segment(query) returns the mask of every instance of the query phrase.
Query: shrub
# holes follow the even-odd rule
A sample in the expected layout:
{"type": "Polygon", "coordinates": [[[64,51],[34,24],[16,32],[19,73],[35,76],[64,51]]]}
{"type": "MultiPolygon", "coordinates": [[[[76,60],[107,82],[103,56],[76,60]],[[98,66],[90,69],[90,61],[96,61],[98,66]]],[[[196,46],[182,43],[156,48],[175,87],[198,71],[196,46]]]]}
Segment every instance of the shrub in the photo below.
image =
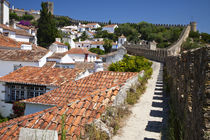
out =
{"type": "Polygon", "coordinates": [[[25,105],[25,103],[23,103],[16,101],[18,102],[14,102],[13,105],[12,110],[13,108],[13,112],[15,116],[15,117],[19,117],[24,115],[25,105]]]}
{"type": "Polygon", "coordinates": [[[5,118],[1,116],[1,113],[0,116],[0,123],[8,121],[8,118],[5,118]]]}
{"type": "Polygon", "coordinates": [[[92,48],[88,50],[91,51],[89,52],[95,53],[99,55],[102,55],[106,53],[102,50],[98,48],[92,48]]]}
{"type": "Polygon", "coordinates": [[[31,26],[32,24],[31,25],[30,21],[22,20],[18,23],[25,26],[31,26]]]}
{"type": "Polygon", "coordinates": [[[113,63],[109,66],[109,70],[111,71],[128,72],[139,72],[143,70],[145,70],[145,71],[151,67],[152,63],[153,62],[151,62],[147,59],[143,57],[139,56],[131,56],[125,55],[123,59],[124,60],[118,61],[120,62],[113,63]]]}

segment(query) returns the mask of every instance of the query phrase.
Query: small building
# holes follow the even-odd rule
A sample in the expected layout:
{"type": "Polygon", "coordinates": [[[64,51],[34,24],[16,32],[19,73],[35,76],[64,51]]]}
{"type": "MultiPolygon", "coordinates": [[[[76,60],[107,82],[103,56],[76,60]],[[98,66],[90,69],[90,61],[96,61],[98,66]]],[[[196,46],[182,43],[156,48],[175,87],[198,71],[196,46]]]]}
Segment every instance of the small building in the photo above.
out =
{"type": "Polygon", "coordinates": [[[103,61],[104,62],[108,64],[115,63],[123,59],[124,55],[128,52],[127,51],[124,47],[119,47],[117,50],[117,51],[112,52],[105,55],[101,55],[98,57],[101,57],[103,61]]]}
{"type": "Polygon", "coordinates": [[[123,34],[119,37],[118,38],[118,47],[122,46],[127,40],[127,39],[123,34]]]}
{"type": "Polygon", "coordinates": [[[66,53],[68,56],[69,57],[75,62],[92,62],[96,61],[97,57],[97,54],[93,53],[89,51],[85,48],[73,48],[71,49],[66,53]]]}
{"type": "Polygon", "coordinates": [[[35,38],[35,35],[33,35],[24,30],[15,28],[12,26],[1,24],[0,25],[0,31],[3,35],[13,39],[17,41],[24,42],[29,42],[34,43],[35,41],[34,42],[35,38]]]}
{"type": "Polygon", "coordinates": [[[97,23],[88,23],[87,26],[89,26],[91,28],[96,28],[94,29],[99,28],[102,27],[97,23]]]}
{"type": "Polygon", "coordinates": [[[56,41],[50,45],[49,50],[56,53],[63,53],[68,51],[68,46],[63,43],[56,41]]]}
{"type": "Polygon", "coordinates": [[[118,27],[118,25],[114,24],[110,24],[112,25],[107,25],[102,28],[103,31],[107,31],[109,33],[114,33],[116,27],[117,29],[118,27]]]}

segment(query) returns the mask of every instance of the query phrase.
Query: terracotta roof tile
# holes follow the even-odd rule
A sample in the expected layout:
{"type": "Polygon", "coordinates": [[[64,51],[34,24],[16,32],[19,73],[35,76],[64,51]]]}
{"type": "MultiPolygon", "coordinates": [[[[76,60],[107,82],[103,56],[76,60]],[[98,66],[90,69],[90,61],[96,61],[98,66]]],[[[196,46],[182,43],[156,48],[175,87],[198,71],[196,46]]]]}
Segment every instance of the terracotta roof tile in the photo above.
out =
{"type": "Polygon", "coordinates": [[[15,29],[11,26],[3,25],[5,24],[0,24],[0,28],[4,28],[2,29],[7,30],[14,32],[18,35],[27,36],[31,37],[33,36],[26,31],[21,29],[15,29]]]}
{"type": "Polygon", "coordinates": [[[16,41],[15,40],[5,36],[1,34],[0,35],[0,47],[15,48],[16,48],[20,49],[21,43],[16,41]]]}
{"type": "Polygon", "coordinates": [[[87,54],[98,55],[89,51],[85,48],[73,48],[71,49],[67,52],[65,53],[68,54],[87,54]]]}
{"type": "Polygon", "coordinates": [[[14,83],[20,83],[29,84],[42,85],[55,86],[59,86],[69,81],[75,80],[76,76],[78,76],[83,70],[76,69],[72,69],[54,68],[43,68],[37,67],[25,66],[5,76],[1,77],[0,76],[0,81],[14,83]]]}

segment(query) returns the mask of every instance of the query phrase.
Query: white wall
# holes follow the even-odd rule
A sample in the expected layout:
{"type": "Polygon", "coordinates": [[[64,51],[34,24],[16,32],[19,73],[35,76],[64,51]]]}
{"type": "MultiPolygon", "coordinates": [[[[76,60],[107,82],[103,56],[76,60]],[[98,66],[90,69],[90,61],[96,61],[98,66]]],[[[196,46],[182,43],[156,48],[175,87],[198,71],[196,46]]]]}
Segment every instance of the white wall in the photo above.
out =
{"type": "Polygon", "coordinates": [[[4,1],[4,11],[3,20],[3,24],[4,24],[8,23],[9,25],[9,4],[8,6],[7,2],[4,1]]]}
{"type": "Polygon", "coordinates": [[[0,72],[0,77],[4,76],[8,74],[9,74],[9,73],[14,71],[14,65],[20,65],[21,64],[23,66],[34,66],[38,67],[39,65],[39,63],[37,62],[27,62],[13,61],[4,61],[0,60],[0,69],[1,67],[0,72]]]}
{"type": "Polygon", "coordinates": [[[66,46],[55,44],[54,43],[48,48],[52,51],[58,53],[62,53],[68,51],[68,46],[66,46]]]}
{"type": "Polygon", "coordinates": [[[97,48],[97,46],[100,46],[98,47],[102,50],[104,50],[104,49],[103,45],[94,45],[96,44],[92,45],[91,44],[91,48],[97,48]]]}
{"type": "Polygon", "coordinates": [[[81,54],[69,54],[69,57],[71,57],[73,61],[78,62],[84,62],[85,58],[85,55],[81,54]]]}
{"type": "Polygon", "coordinates": [[[15,39],[16,41],[25,42],[29,42],[30,37],[29,36],[25,36],[19,35],[16,34],[15,39]]]}
{"type": "Polygon", "coordinates": [[[13,113],[12,106],[12,104],[10,103],[5,103],[5,86],[2,85],[5,83],[1,82],[0,83],[0,113],[3,117],[7,117],[11,114],[13,113]]]}
{"type": "Polygon", "coordinates": [[[73,58],[72,60],[72,56],[71,58],[68,54],[66,55],[62,58],[61,59],[60,63],[74,63],[73,58]]]}
{"type": "Polygon", "coordinates": [[[24,115],[27,115],[42,111],[43,110],[53,107],[53,105],[44,105],[38,104],[26,103],[26,107],[25,110],[24,115]]]}
{"type": "Polygon", "coordinates": [[[53,53],[52,51],[49,51],[46,55],[39,60],[39,67],[42,67],[47,61],[47,57],[51,56],[53,53]]]}

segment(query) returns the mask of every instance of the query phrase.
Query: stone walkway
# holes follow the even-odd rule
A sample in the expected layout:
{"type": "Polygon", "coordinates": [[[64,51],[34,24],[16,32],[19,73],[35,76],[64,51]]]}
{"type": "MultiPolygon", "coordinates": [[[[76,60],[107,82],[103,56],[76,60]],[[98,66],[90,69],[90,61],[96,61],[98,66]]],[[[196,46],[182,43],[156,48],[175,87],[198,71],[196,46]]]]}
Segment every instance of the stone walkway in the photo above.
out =
{"type": "Polygon", "coordinates": [[[148,81],[147,88],[145,92],[140,98],[139,102],[132,107],[131,109],[132,113],[131,115],[126,122],[125,126],[121,129],[120,129],[118,134],[111,139],[116,140],[156,140],[165,139],[163,135],[162,137],[161,131],[166,127],[167,117],[168,108],[167,99],[163,94],[163,67],[161,63],[153,62],[153,73],[152,77],[148,81]]]}

